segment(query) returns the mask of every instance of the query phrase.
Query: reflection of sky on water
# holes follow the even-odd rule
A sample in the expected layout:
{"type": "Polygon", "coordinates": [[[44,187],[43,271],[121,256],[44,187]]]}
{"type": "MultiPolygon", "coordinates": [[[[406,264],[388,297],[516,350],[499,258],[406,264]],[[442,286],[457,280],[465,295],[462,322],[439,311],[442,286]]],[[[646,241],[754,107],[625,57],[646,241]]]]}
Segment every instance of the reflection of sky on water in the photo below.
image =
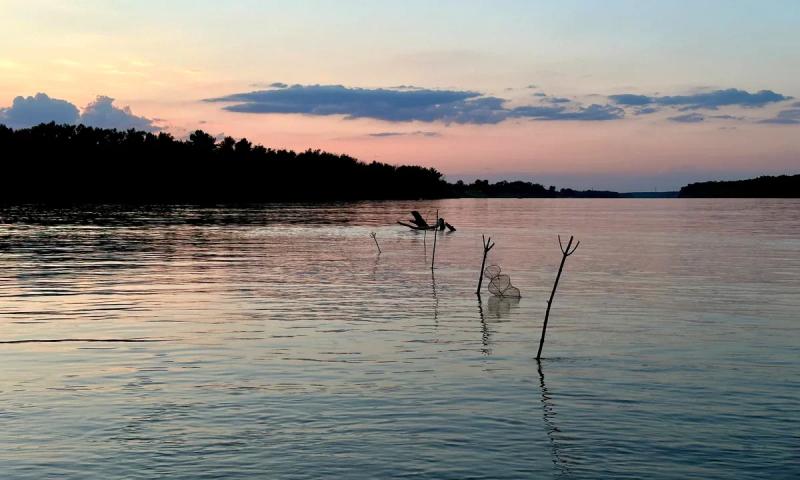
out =
{"type": "Polygon", "coordinates": [[[193,479],[210,470],[240,479],[266,472],[286,478],[419,476],[425,478],[519,478],[522,471],[553,477],[567,472],[577,478],[617,478],[627,472],[645,472],[652,478],[683,476],[738,478],[749,473],[789,472],[798,420],[796,358],[799,255],[793,234],[800,226],[797,205],[789,201],[599,201],[465,200],[430,202],[460,230],[437,238],[436,272],[430,270],[431,239],[392,224],[422,205],[406,202],[268,208],[257,210],[106,210],[87,216],[70,211],[2,210],[3,220],[41,217],[41,222],[0,223],[0,341],[76,339],[150,339],[158,342],[76,342],[0,344],[0,414],[5,426],[0,436],[0,462],[7,478],[41,478],[43,471],[63,471],[65,478],[141,477],[145,471],[193,479]],[[501,264],[523,293],[520,300],[475,295],[483,232],[498,240],[489,260],[501,264]],[[573,232],[583,245],[567,264],[553,308],[541,372],[533,360],[547,298],[560,259],[555,234],[573,232]],[[376,230],[384,253],[377,256],[370,232],[376,230]],[[756,436],[763,450],[747,449],[756,436]]]}

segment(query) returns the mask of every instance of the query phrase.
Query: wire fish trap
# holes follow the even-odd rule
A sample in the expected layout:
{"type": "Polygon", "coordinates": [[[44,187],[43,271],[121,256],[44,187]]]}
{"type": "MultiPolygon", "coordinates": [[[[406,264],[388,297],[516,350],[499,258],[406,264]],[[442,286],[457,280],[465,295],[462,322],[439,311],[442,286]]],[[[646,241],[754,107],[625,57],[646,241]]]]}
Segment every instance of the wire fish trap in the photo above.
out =
{"type": "Polygon", "coordinates": [[[501,274],[501,267],[497,265],[490,265],[484,269],[484,276],[489,279],[488,289],[491,294],[499,297],[510,298],[520,298],[521,296],[520,290],[511,284],[510,276],[505,274],[501,274]]]}

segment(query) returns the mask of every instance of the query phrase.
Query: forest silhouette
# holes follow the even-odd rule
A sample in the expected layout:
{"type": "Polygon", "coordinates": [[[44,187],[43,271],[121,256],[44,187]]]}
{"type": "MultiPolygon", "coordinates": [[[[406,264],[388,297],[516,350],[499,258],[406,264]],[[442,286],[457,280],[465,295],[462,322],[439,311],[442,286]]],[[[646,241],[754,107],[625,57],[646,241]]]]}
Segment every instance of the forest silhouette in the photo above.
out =
{"type": "Polygon", "coordinates": [[[730,181],[713,181],[692,183],[682,188],[679,193],[679,197],[711,198],[800,198],[800,175],[782,175],[778,176],[763,176],[751,179],[730,181]]]}
{"type": "Polygon", "coordinates": [[[446,182],[436,169],[409,165],[398,166],[377,162],[365,163],[346,155],[339,155],[318,150],[298,152],[255,145],[246,139],[226,137],[219,141],[213,136],[200,130],[195,131],[185,140],[180,140],[165,132],[155,133],[133,130],[122,131],[84,126],[48,123],[16,131],[0,124],[0,148],[4,181],[0,201],[6,203],[188,203],[197,204],[252,203],[278,201],[313,201],[440,198],[451,197],[536,197],[619,196],[614,192],[582,192],[519,181],[490,183],[483,179],[470,184],[446,182]]]}

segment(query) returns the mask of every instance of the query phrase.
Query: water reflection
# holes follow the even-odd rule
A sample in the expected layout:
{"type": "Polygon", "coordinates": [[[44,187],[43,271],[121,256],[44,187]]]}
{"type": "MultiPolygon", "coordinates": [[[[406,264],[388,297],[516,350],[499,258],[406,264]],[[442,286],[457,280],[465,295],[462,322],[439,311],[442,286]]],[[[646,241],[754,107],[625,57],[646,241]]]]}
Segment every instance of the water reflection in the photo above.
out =
{"type": "Polygon", "coordinates": [[[434,323],[438,328],[438,315],[439,301],[439,297],[437,293],[437,286],[435,276],[434,269],[431,269],[431,282],[432,294],[434,301],[434,323]]]}
{"type": "Polygon", "coordinates": [[[420,206],[417,201],[234,209],[122,209],[98,206],[93,212],[0,208],[0,360],[0,468],[2,480],[143,478],[157,467],[161,476],[183,480],[205,477],[256,478],[268,471],[274,478],[549,478],[557,474],[585,478],[796,478],[798,363],[788,360],[797,357],[800,268],[800,204],[783,202],[537,201],[475,199],[435,203],[460,230],[437,239],[436,271],[430,273],[426,235],[393,225],[395,219],[420,206]],[[543,302],[552,286],[555,232],[570,230],[593,240],[564,278],[563,295],[554,307],[553,352],[568,360],[535,365],[530,361],[539,337],[543,302]],[[474,304],[476,247],[487,224],[502,243],[493,260],[513,266],[526,301],[485,297],[474,304]],[[367,234],[378,231],[384,255],[377,256],[367,234]],[[685,398],[691,398],[697,408],[685,409],[685,398]],[[626,244],[630,235],[644,240],[626,244]]]}
{"type": "Polygon", "coordinates": [[[541,360],[536,360],[539,377],[541,393],[542,415],[546,433],[550,443],[552,461],[560,476],[571,473],[569,468],[561,453],[561,445],[556,435],[561,433],[555,422],[557,414],[551,396],[546,385],[541,360]]]}
{"type": "Polygon", "coordinates": [[[372,272],[372,280],[375,281],[377,280],[377,274],[381,256],[380,255],[376,255],[373,263],[372,272]]]}
{"type": "Polygon", "coordinates": [[[492,333],[488,323],[497,323],[505,321],[502,317],[508,317],[519,304],[520,298],[514,298],[498,297],[493,295],[488,298],[488,313],[489,319],[487,322],[487,316],[484,312],[482,296],[478,292],[477,299],[481,327],[482,345],[481,351],[483,355],[491,355],[492,351],[490,347],[492,333]]]}
{"type": "Polygon", "coordinates": [[[102,339],[94,338],[62,338],[60,339],[35,339],[13,340],[4,340],[0,341],[0,345],[32,344],[33,343],[137,343],[158,342],[165,341],[161,339],[129,338],[106,338],[102,339]]]}
{"type": "Polygon", "coordinates": [[[520,302],[520,297],[500,297],[492,295],[488,301],[488,312],[495,320],[501,320],[505,317],[507,317],[511,314],[513,310],[517,308],[520,302]]]}
{"type": "Polygon", "coordinates": [[[488,327],[484,314],[482,300],[480,293],[478,293],[477,297],[480,320],[482,333],[482,347],[481,351],[483,355],[491,355],[491,348],[489,348],[490,342],[490,338],[491,334],[488,327]]]}

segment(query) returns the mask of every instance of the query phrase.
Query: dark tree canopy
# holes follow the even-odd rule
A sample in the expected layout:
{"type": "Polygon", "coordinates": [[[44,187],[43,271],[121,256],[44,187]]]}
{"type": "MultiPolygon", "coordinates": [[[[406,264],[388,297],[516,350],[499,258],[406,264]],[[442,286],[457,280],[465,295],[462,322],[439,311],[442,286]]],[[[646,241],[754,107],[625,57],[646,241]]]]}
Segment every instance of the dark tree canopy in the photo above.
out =
{"type": "Polygon", "coordinates": [[[747,180],[731,181],[716,181],[693,183],[682,188],[679,193],[680,197],[730,198],[734,197],[771,198],[800,198],[800,175],[763,176],[747,180]]]}
{"type": "Polygon", "coordinates": [[[154,133],[132,130],[126,131],[50,123],[15,131],[0,124],[0,167],[3,173],[3,187],[0,191],[0,203],[187,203],[202,204],[381,199],[409,199],[455,197],[545,197],[618,196],[613,192],[581,192],[519,181],[490,183],[486,180],[477,180],[471,184],[446,182],[438,170],[417,166],[396,166],[378,162],[364,163],[349,156],[308,149],[300,153],[254,145],[246,139],[225,138],[219,141],[213,136],[199,130],[190,134],[187,140],[179,140],[167,133],[154,133]]]}
{"type": "Polygon", "coordinates": [[[0,197],[3,201],[57,203],[96,202],[169,203],[241,203],[285,200],[292,201],[435,198],[447,195],[448,185],[436,169],[414,166],[394,166],[379,162],[364,163],[348,156],[310,150],[299,153],[254,146],[247,139],[236,140],[228,136],[218,143],[213,136],[201,131],[193,132],[186,141],[177,140],[167,133],[155,134],[132,130],[122,131],[50,123],[15,131],[0,125],[0,147],[4,184],[0,197]]]}

